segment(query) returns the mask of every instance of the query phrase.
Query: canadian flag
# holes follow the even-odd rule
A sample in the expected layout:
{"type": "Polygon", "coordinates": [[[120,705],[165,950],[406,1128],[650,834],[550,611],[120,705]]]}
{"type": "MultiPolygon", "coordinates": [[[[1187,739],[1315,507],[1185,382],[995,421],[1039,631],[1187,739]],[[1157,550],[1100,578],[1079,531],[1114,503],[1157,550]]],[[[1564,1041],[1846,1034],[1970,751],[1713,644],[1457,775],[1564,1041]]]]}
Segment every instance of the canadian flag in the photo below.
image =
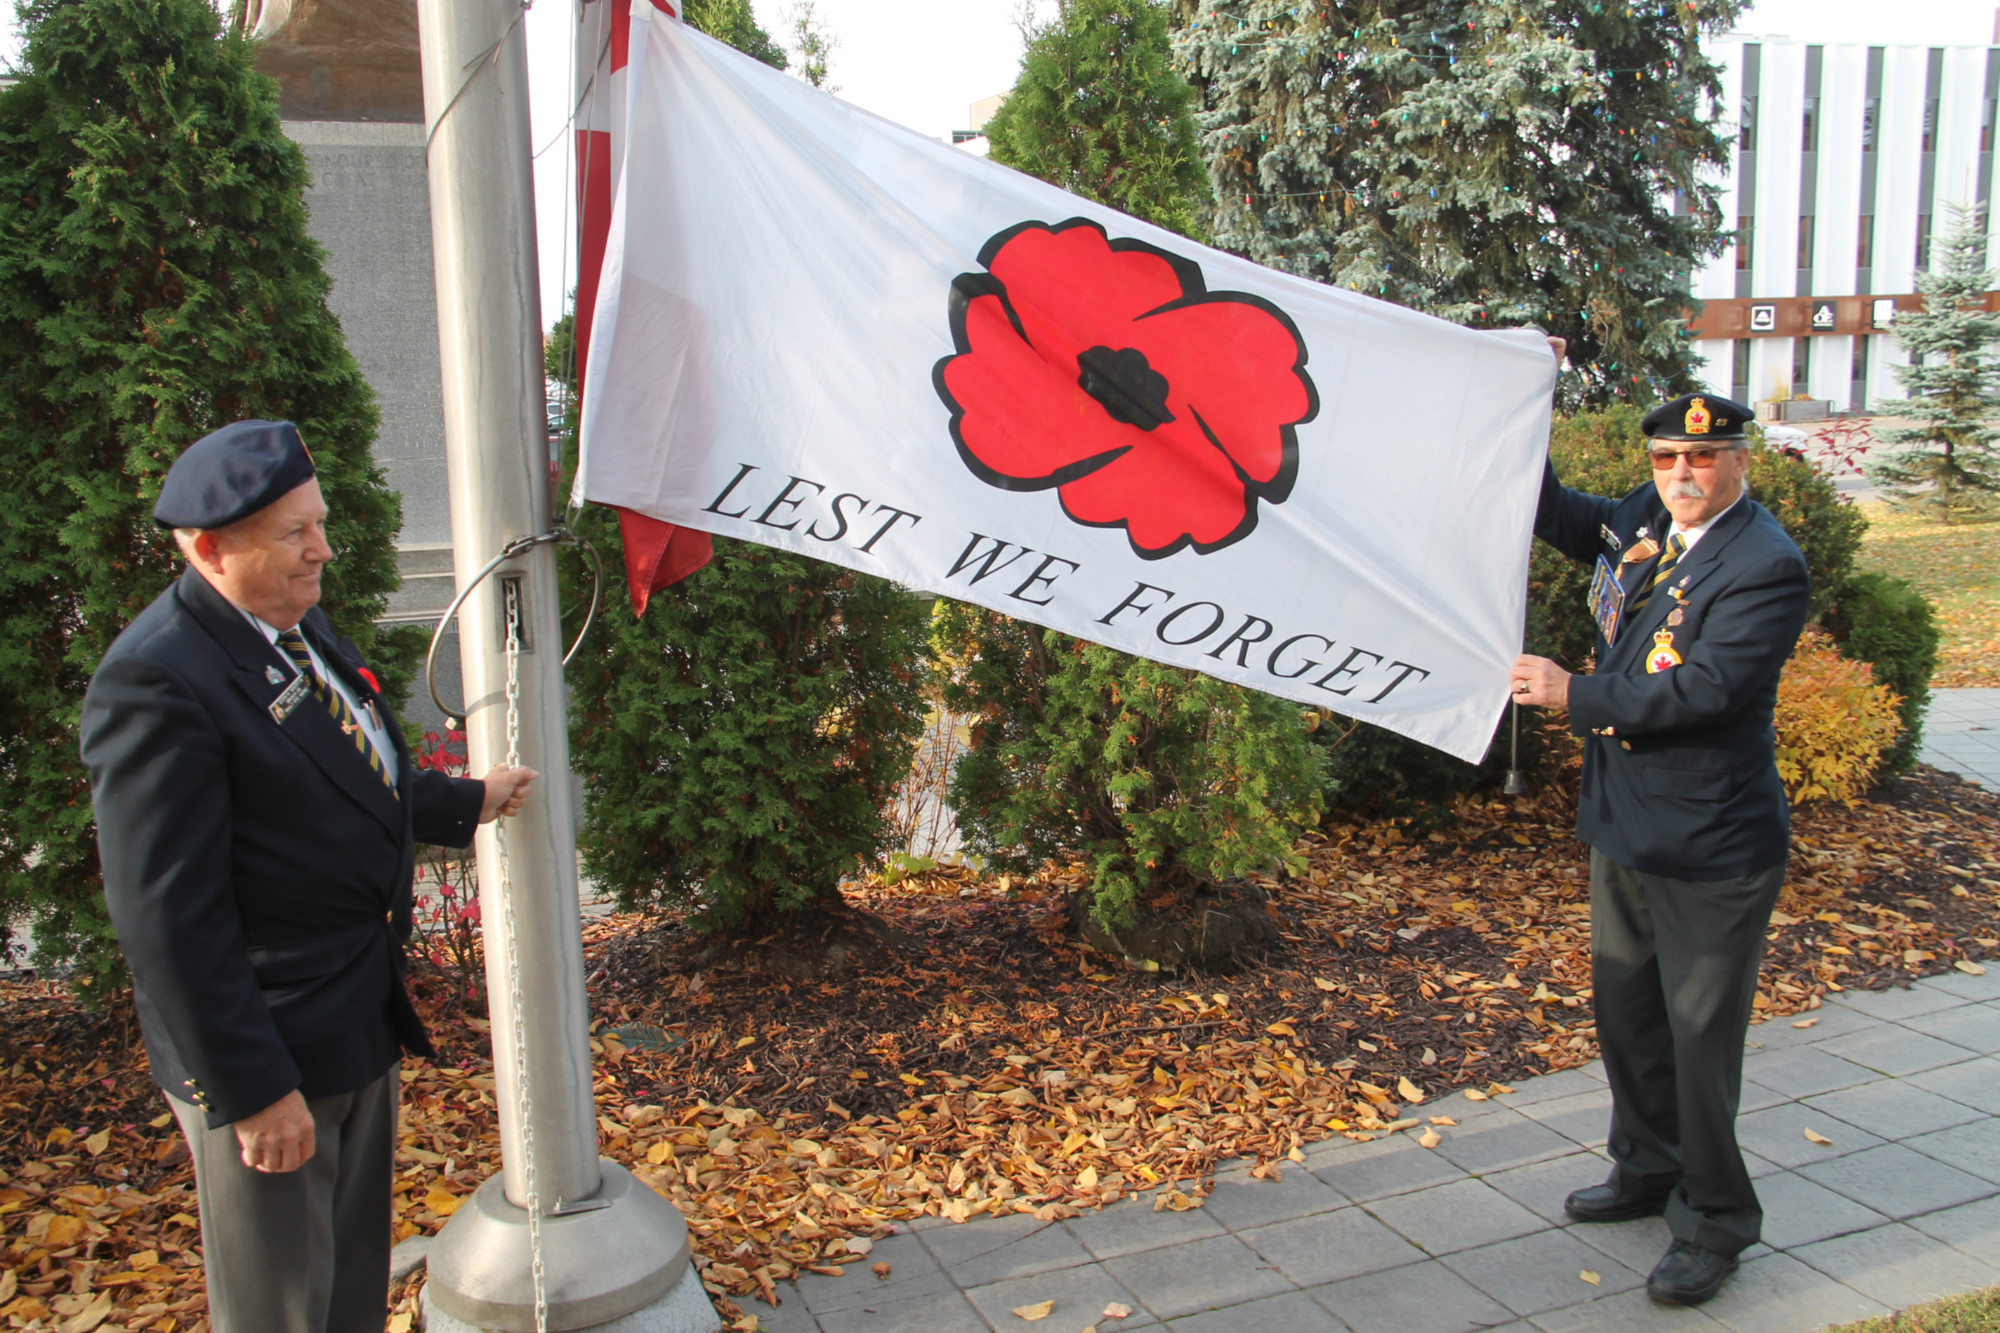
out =
{"type": "MultiPolygon", "coordinates": [[[[677,21],[654,0],[631,0],[628,24],[602,37],[605,119],[590,121],[583,163],[615,162],[607,222],[589,225],[581,302],[592,311],[576,498],[619,508],[639,557],[634,596],[697,564],[704,533],[787,548],[1261,690],[1361,717],[1477,762],[1505,705],[1523,629],[1530,534],[1546,448],[1556,364],[1539,333],[1480,331],[1254,265],[889,123],[744,56],[677,21]]],[[[602,177],[583,171],[586,207],[602,177]]]]}
{"type": "MultiPolygon", "coordinates": [[[[626,109],[632,0],[581,0],[579,30],[576,43],[577,87],[584,89],[574,131],[579,247],[574,329],[577,381],[584,383],[596,297],[611,223],[616,176],[623,161],[623,125],[626,109]]],[[[709,533],[675,525],[617,506],[629,588],[635,613],[642,614],[652,593],[697,571],[713,557],[709,533]]],[[[671,20],[680,17],[671,0],[640,0],[671,20]]]]}

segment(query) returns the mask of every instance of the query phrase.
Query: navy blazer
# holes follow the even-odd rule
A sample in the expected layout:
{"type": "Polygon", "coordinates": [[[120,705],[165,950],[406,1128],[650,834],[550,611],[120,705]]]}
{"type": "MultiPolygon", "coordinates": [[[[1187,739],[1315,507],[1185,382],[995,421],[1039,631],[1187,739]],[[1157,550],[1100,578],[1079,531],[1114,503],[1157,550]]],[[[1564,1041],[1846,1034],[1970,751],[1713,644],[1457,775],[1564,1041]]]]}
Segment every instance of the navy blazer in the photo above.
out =
{"type": "MultiPolygon", "coordinates": [[[[92,678],[81,713],[81,750],[90,772],[107,905],[127,960],[154,1079],[171,1094],[205,1108],[211,1129],[252,1115],[295,1089],[310,1099],[358,1090],[382,1075],[403,1049],[430,1055],[430,1044],[404,987],[404,946],[410,934],[415,841],[462,847],[471,841],[483,802],[484,784],[416,768],[394,718],[383,711],[398,763],[397,791],[388,788],[310,693],[279,721],[271,706],[296,674],[288,657],[191,568],[120,633],[92,678]]],[[[315,607],[301,623],[302,633],[357,699],[384,704],[361,674],[359,653],[315,607]]]]}
{"type": "MultiPolygon", "coordinates": [[[[1773,719],[1779,677],[1807,618],[1810,593],[1808,569],[1799,548],[1766,509],[1747,496],[1713,523],[1637,616],[1617,628],[1612,644],[1598,636],[1595,673],[1571,677],[1569,722],[1586,743],[1576,834],[1614,861],[1640,872],[1688,880],[1714,881],[1759,873],[1785,861],[1789,850],[1789,805],[1775,766],[1773,719]],[[1656,672],[1646,670],[1656,632],[1670,628],[1681,664],[1656,672]],[[1678,607],[1680,624],[1665,624],[1678,607]]],[[[1601,554],[1619,568],[1629,598],[1653,562],[1621,563],[1643,526],[1663,546],[1673,520],[1650,482],[1617,501],[1565,488],[1547,467],[1534,532],[1573,560],[1593,565],[1601,554]]]]}

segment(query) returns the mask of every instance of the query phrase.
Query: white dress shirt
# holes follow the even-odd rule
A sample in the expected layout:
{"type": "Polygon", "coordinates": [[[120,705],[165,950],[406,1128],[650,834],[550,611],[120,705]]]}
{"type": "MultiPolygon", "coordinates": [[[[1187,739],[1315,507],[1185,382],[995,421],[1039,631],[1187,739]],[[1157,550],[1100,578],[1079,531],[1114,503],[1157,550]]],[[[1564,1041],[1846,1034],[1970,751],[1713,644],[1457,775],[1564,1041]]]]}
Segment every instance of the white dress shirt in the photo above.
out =
{"type": "MultiPolygon", "coordinates": [[[[330,671],[311,643],[300,633],[316,672],[347,704],[365,736],[381,761],[389,782],[393,786],[399,778],[397,754],[384,727],[377,723],[338,675],[330,671]]],[[[256,629],[276,648],[280,632],[249,611],[238,606],[239,613],[256,629]]],[[[288,654],[281,648],[279,653],[286,666],[298,673],[288,654]]]]}

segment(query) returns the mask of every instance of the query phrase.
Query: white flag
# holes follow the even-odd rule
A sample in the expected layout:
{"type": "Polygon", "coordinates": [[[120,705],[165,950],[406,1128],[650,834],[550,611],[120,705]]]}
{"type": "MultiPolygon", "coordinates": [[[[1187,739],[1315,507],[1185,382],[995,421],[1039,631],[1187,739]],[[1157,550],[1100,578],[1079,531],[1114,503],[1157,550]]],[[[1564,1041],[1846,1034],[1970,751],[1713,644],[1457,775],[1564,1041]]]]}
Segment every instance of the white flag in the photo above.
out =
{"type": "Polygon", "coordinates": [[[731,50],[640,2],[633,7],[622,153],[585,385],[580,497],[668,524],[786,548],[1027,619],[1097,642],[1371,721],[1469,760],[1481,759],[1505,701],[1524,623],[1526,567],[1556,366],[1539,334],[1481,332],[1253,265],[888,123],[731,50]]]}

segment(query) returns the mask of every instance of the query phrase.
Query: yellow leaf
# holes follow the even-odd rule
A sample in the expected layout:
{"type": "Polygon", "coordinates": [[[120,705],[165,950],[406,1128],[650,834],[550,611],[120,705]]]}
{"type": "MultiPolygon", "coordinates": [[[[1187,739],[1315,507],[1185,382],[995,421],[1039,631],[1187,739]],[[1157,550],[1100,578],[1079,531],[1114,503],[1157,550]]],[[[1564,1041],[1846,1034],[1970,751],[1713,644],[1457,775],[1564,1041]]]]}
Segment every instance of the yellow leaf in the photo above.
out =
{"type": "Polygon", "coordinates": [[[99,1292],[93,1300],[61,1326],[62,1333],[90,1333],[106,1320],[112,1312],[113,1298],[111,1292],[99,1292]]]}
{"type": "Polygon", "coordinates": [[[1131,1306],[1118,1302],[1111,1302],[1105,1308],[1101,1317],[1108,1319],[1124,1319],[1130,1317],[1133,1311],[1131,1306]]]}
{"type": "Polygon", "coordinates": [[[1285,1036],[1296,1036],[1296,1030],[1289,1024],[1281,1021],[1270,1024],[1265,1030],[1269,1033],[1285,1036]]]}
{"type": "Polygon", "coordinates": [[[1408,1077],[1400,1077],[1397,1086],[1398,1092],[1405,1102],[1413,1105],[1422,1103],[1424,1099],[1424,1094],[1408,1077]]]}
{"type": "Polygon", "coordinates": [[[1306,1159],[1304,1153],[1297,1147],[1292,1147],[1287,1154],[1287,1159],[1296,1163],[1303,1164],[1306,1159]]]}
{"type": "Polygon", "coordinates": [[[1054,1300],[1048,1300],[1037,1303],[1013,1308],[1011,1312],[1017,1317],[1028,1322],[1035,1322],[1045,1319],[1053,1312],[1054,1300]]]}
{"type": "Polygon", "coordinates": [[[385,1333],[410,1333],[413,1318],[410,1312],[403,1312],[390,1317],[385,1327],[385,1333]]]}
{"type": "Polygon", "coordinates": [[[1109,982],[1115,979],[1113,975],[1104,973],[1093,973],[1088,976],[1089,981],[1100,983],[1109,982]]]}
{"type": "Polygon", "coordinates": [[[1805,1029],[1814,1026],[1820,1020],[1816,1017],[1811,1017],[1793,1022],[1791,1026],[1798,1029],[1805,1029]]]}
{"type": "Polygon", "coordinates": [[[1489,1094],[1496,1096],[1511,1094],[1516,1090],[1511,1086],[1496,1082],[1491,1082],[1488,1086],[1487,1090],[1489,1094]]]}
{"type": "Polygon", "coordinates": [[[1428,1118],[1430,1123],[1435,1126],[1455,1127],[1457,1122],[1452,1117],[1441,1115],[1434,1115],[1428,1118]]]}
{"type": "Polygon", "coordinates": [[[1834,1141],[1810,1128],[1804,1128],[1803,1133],[1807,1141],[1823,1146],[1831,1146],[1834,1141]]]}
{"type": "Polygon", "coordinates": [[[1475,1089],[1467,1089],[1463,1094],[1468,1101],[1481,1102],[1489,1099],[1489,1095],[1482,1091],[1475,1089]]]}
{"type": "Polygon", "coordinates": [[[920,1087],[924,1084],[922,1078],[905,1072],[898,1075],[900,1081],[912,1087],[920,1087]]]}
{"type": "Polygon", "coordinates": [[[1426,1149],[1435,1149],[1442,1141],[1442,1137],[1435,1128],[1427,1127],[1417,1141],[1426,1149]]]}
{"type": "Polygon", "coordinates": [[[109,1145],[110,1135],[110,1130],[106,1128],[91,1135],[84,1140],[84,1147],[94,1156],[101,1155],[109,1145]]]}
{"type": "Polygon", "coordinates": [[[424,1198],[424,1206],[440,1217],[450,1217],[459,1207],[463,1199],[438,1184],[432,1184],[424,1198]]]}
{"type": "Polygon", "coordinates": [[[1953,967],[1957,970],[1969,975],[1980,976],[1985,974],[1986,969],[1981,965],[1965,959],[1954,960],[1953,967]]]}
{"type": "Polygon", "coordinates": [[[61,1250],[81,1242],[86,1233],[87,1227],[83,1219],[65,1214],[51,1216],[42,1242],[49,1250],[61,1250]]]}
{"type": "Polygon", "coordinates": [[[1095,1187],[1099,1180],[1099,1174],[1094,1166],[1087,1166],[1076,1176],[1076,1186],[1081,1189],[1090,1189],[1095,1187]]]}
{"type": "Polygon", "coordinates": [[[871,1271],[878,1280],[885,1281],[892,1275],[892,1265],[886,1262],[878,1262],[871,1266],[871,1271]]]}
{"type": "Polygon", "coordinates": [[[1335,991],[1339,988],[1337,983],[1326,978],[1319,977],[1314,979],[1314,985],[1322,991],[1331,992],[1335,991]]]}
{"type": "Polygon", "coordinates": [[[174,1122],[174,1116],[170,1113],[164,1113],[148,1122],[150,1127],[156,1129],[164,1128],[174,1122]]]}
{"type": "Polygon", "coordinates": [[[736,1048],[741,1049],[755,1044],[757,1038],[754,1035],[741,1038],[736,1043],[736,1048]]]}
{"type": "Polygon", "coordinates": [[[1584,1269],[1579,1272],[1580,1280],[1594,1286],[1601,1284],[1601,1276],[1593,1270],[1584,1269]]]}
{"type": "Polygon", "coordinates": [[[663,1140],[650,1146],[646,1153],[646,1161],[653,1165],[661,1165],[673,1159],[674,1155],[674,1147],[671,1142],[663,1140]]]}
{"type": "Polygon", "coordinates": [[[1357,1040],[1356,1045],[1362,1050],[1371,1053],[1379,1053],[1379,1048],[1376,1044],[1363,1040],[1357,1040]]]}

